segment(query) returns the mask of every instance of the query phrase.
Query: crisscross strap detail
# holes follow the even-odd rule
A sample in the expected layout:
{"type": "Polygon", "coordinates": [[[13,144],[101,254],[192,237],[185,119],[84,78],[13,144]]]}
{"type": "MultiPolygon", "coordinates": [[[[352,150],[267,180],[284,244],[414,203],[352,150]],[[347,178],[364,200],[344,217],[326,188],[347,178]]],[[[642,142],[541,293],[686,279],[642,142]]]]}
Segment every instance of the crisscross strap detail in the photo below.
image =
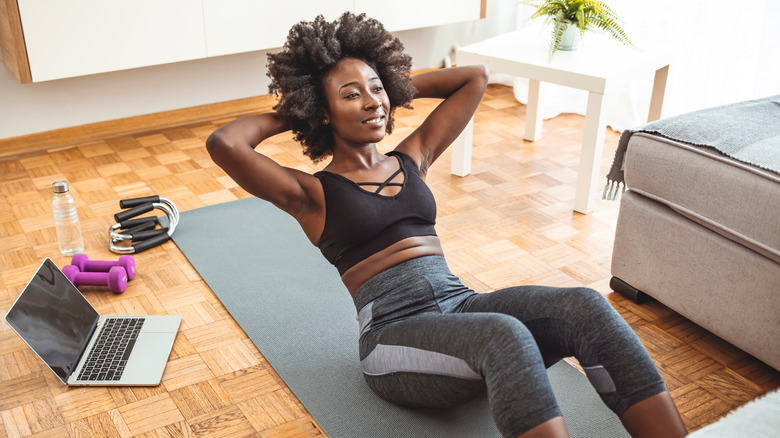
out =
{"type": "Polygon", "coordinates": [[[367,182],[355,183],[361,186],[366,185],[374,185],[379,186],[374,193],[379,195],[383,189],[388,186],[403,186],[403,183],[397,183],[391,182],[398,174],[402,172],[402,168],[400,168],[395,172],[382,183],[374,182],[367,182]]]}
{"type": "MultiPolygon", "coordinates": [[[[418,167],[412,158],[402,152],[392,151],[385,155],[394,157],[399,161],[404,177],[403,184],[388,191],[401,190],[389,197],[372,191],[376,185],[387,187],[395,177],[397,182],[401,177],[396,173],[381,184],[377,183],[373,188],[362,187],[357,183],[341,175],[321,170],[314,175],[321,181],[325,196],[326,208],[326,217],[324,229],[317,245],[322,253],[337,269],[341,276],[359,262],[405,238],[419,236],[435,236],[436,209],[435,200],[430,190],[419,175],[418,167]]],[[[396,168],[390,168],[387,174],[393,173],[396,168]]]]}

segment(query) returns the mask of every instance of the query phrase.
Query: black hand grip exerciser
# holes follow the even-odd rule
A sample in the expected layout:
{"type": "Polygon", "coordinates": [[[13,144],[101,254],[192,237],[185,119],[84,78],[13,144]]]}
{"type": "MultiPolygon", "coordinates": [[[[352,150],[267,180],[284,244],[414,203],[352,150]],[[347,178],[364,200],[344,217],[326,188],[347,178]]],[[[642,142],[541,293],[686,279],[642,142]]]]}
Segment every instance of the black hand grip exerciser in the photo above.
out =
{"type": "Polygon", "coordinates": [[[132,235],[135,233],[142,232],[155,229],[156,224],[152,221],[145,221],[123,231],[122,230],[122,234],[127,234],[132,235]]]}
{"type": "Polygon", "coordinates": [[[122,222],[126,220],[150,211],[154,210],[154,205],[150,202],[148,202],[137,206],[127,210],[114,214],[114,218],[116,222],[122,222]]]}
{"type": "Polygon", "coordinates": [[[119,229],[126,230],[137,226],[143,224],[150,224],[153,226],[159,224],[159,218],[156,216],[149,216],[151,217],[146,217],[126,220],[119,223],[119,229]]]}
{"type": "MultiPolygon", "coordinates": [[[[167,233],[168,227],[159,229],[129,233],[130,238],[133,243],[145,241],[152,238],[164,233],[167,233]]],[[[133,245],[137,247],[137,245],[133,245]]]]}
{"type": "Polygon", "coordinates": [[[166,233],[167,234],[162,234],[134,245],[133,246],[135,253],[139,253],[146,250],[161,244],[169,240],[170,236],[166,233]]]}
{"type": "Polygon", "coordinates": [[[152,195],[154,196],[150,196],[135,198],[120,200],[119,204],[122,209],[135,207],[147,203],[156,203],[160,202],[160,197],[156,195],[152,195]]]}

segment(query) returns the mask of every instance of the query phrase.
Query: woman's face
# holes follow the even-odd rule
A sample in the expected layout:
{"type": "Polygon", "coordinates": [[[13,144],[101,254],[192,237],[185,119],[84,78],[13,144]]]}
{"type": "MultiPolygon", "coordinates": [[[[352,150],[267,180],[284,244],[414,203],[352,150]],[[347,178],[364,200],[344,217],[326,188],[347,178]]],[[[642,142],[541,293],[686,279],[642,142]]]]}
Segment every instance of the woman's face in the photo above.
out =
{"type": "Polygon", "coordinates": [[[346,58],[338,63],[324,79],[323,84],[328,107],[324,109],[326,122],[330,124],[337,144],[342,141],[349,145],[358,146],[379,142],[384,138],[387,119],[390,109],[390,104],[388,96],[378,75],[371,67],[364,62],[353,58],[346,58]]]}

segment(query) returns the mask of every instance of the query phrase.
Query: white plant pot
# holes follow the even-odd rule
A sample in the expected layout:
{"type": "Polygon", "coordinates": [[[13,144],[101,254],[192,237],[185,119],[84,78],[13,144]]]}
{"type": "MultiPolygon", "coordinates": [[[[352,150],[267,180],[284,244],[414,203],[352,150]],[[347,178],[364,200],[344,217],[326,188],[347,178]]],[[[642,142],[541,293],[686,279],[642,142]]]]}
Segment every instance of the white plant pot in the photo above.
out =
{"type": "Polygon", "coordinates": [[[561,41],[558,46],[558,50],[567,51],[571,51],[576,50],[582,46],[581,36],[579,30],[576,25],[568,24],[564,30],[561,41]]]}

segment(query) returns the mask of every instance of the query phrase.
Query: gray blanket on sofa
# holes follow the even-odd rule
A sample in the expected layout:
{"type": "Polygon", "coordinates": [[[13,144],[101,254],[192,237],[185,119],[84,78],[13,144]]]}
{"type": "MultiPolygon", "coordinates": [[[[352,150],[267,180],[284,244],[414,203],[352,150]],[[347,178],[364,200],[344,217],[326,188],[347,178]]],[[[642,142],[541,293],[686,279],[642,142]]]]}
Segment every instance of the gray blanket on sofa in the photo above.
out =
{"type": "Polygon", "coordinates": [[[619,140],[618,147],[609,173],[603,195],[604,199],[615,200],[625,188],[623,169],[623,162],[628,143],[633,133],[640,132],[654,133],[670,139],[700,146],[710,147],[734,159],[766,169],[780,174],[780,95],[706,109],[659,120],[623,132],[619,140]]]}

